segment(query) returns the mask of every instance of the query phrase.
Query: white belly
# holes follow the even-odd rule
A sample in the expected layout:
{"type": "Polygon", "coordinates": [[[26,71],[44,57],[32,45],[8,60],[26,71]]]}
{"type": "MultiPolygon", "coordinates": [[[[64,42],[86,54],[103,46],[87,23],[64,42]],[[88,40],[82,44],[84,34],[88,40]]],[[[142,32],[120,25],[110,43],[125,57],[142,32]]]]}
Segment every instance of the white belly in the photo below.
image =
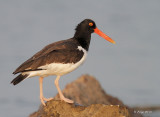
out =
{"type": "Polygon", "coordinates": [[[87,54],[86,49],[85,51],[82,47],[78,46],[78,49],[83,51],[84,53],[84,55],[79,62],[75,63],[61,64],[63,63],[54,63],[46,65],[40,67],[38,68],[43,69],[45,70],[35,71],[28,72],[29,74],[28,78],[29,77],[38,76],[47,77],[45,76],[56,75],[63,75],[68,73],[74,70],[78,67],[85,61],[87,54]]]}

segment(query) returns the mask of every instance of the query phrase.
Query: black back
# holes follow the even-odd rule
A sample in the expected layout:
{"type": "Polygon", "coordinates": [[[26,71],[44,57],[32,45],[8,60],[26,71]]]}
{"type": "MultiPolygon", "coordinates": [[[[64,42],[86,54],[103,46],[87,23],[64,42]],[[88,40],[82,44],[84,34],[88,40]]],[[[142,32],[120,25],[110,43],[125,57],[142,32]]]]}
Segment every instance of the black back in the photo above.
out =
{"type": "Polygon", "coordinates": [[[38,68],[41,66],[52,63],[65,63],[63,64],[70,63],[75,63],[79,61],[83,56],[84,54],[82,50],[78,50],[78,46],[80,46],[86,50],[87,51],[88,51],[91,37],[91,33],[93,33],[95,28],[96,28],[96,24],[92,20],[88,19],[86,19],[79,24],[78,25],[75,30],[76,30],[74,37],[70,39],[66,40],[59,41],[54,43],[50,44],[42,49],[42,50],[38,52],[29,59],[19,66],[13,73],[14,74],[21,72],[31,71],[42,70],[42,69],[38,68]],[[92,27],[91,25],[90,27],[89,23],[93,23],[92,27]]]}

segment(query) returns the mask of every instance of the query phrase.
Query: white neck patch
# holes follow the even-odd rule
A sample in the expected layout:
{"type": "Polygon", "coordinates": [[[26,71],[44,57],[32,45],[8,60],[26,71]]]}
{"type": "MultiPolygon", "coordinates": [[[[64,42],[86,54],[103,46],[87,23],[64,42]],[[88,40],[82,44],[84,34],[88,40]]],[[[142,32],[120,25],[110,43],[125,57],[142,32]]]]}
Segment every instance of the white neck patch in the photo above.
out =
{"type": "Polygon", "coordinates": [[[87,54],[87,51],[83,48],[80,46],[79,45],[77,49],[81,51],[81,50],[85,53],[83,54],[87,54]]]}

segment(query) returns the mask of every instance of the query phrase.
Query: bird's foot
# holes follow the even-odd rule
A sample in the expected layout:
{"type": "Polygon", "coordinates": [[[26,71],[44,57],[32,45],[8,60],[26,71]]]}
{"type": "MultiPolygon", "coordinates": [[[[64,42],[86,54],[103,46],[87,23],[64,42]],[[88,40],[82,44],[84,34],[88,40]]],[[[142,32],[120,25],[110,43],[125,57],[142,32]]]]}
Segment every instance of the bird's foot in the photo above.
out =
{"type": "Polygon", "coordinates": [[[40,97],[41,102],[45,107],[46,105],[44,101],[49,101],[53,99],[54,98],[48,98],[40,97]]]}
{"type": "Polygon", "coordinates": [[[44,98],[44,97],[42,98],[46,101],[49,101],[53,99],[54,98],[44,98]]]}
{"type": "Polygon", "coordinates": [[[68,103],[74,103],[74,101],[64,97],[63,95],[61,98],[60,96],[60,99],[68,103]]]}

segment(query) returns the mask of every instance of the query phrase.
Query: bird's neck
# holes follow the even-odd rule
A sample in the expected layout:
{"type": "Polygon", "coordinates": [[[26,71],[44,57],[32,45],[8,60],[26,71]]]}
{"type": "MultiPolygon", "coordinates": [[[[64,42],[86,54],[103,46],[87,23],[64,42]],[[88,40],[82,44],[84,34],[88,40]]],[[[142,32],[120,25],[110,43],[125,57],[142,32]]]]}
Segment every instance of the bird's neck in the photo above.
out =
{"type": "Polygon", "coordinates": [[[90,42],[91,38],[91,34],[85,33],[86,32],[82,33],[84,32],[78,33],[76,32],[74,36],[74,40],[75,38],[81,46],[86,50],[88,51],[89,49],[90,42]]]}

